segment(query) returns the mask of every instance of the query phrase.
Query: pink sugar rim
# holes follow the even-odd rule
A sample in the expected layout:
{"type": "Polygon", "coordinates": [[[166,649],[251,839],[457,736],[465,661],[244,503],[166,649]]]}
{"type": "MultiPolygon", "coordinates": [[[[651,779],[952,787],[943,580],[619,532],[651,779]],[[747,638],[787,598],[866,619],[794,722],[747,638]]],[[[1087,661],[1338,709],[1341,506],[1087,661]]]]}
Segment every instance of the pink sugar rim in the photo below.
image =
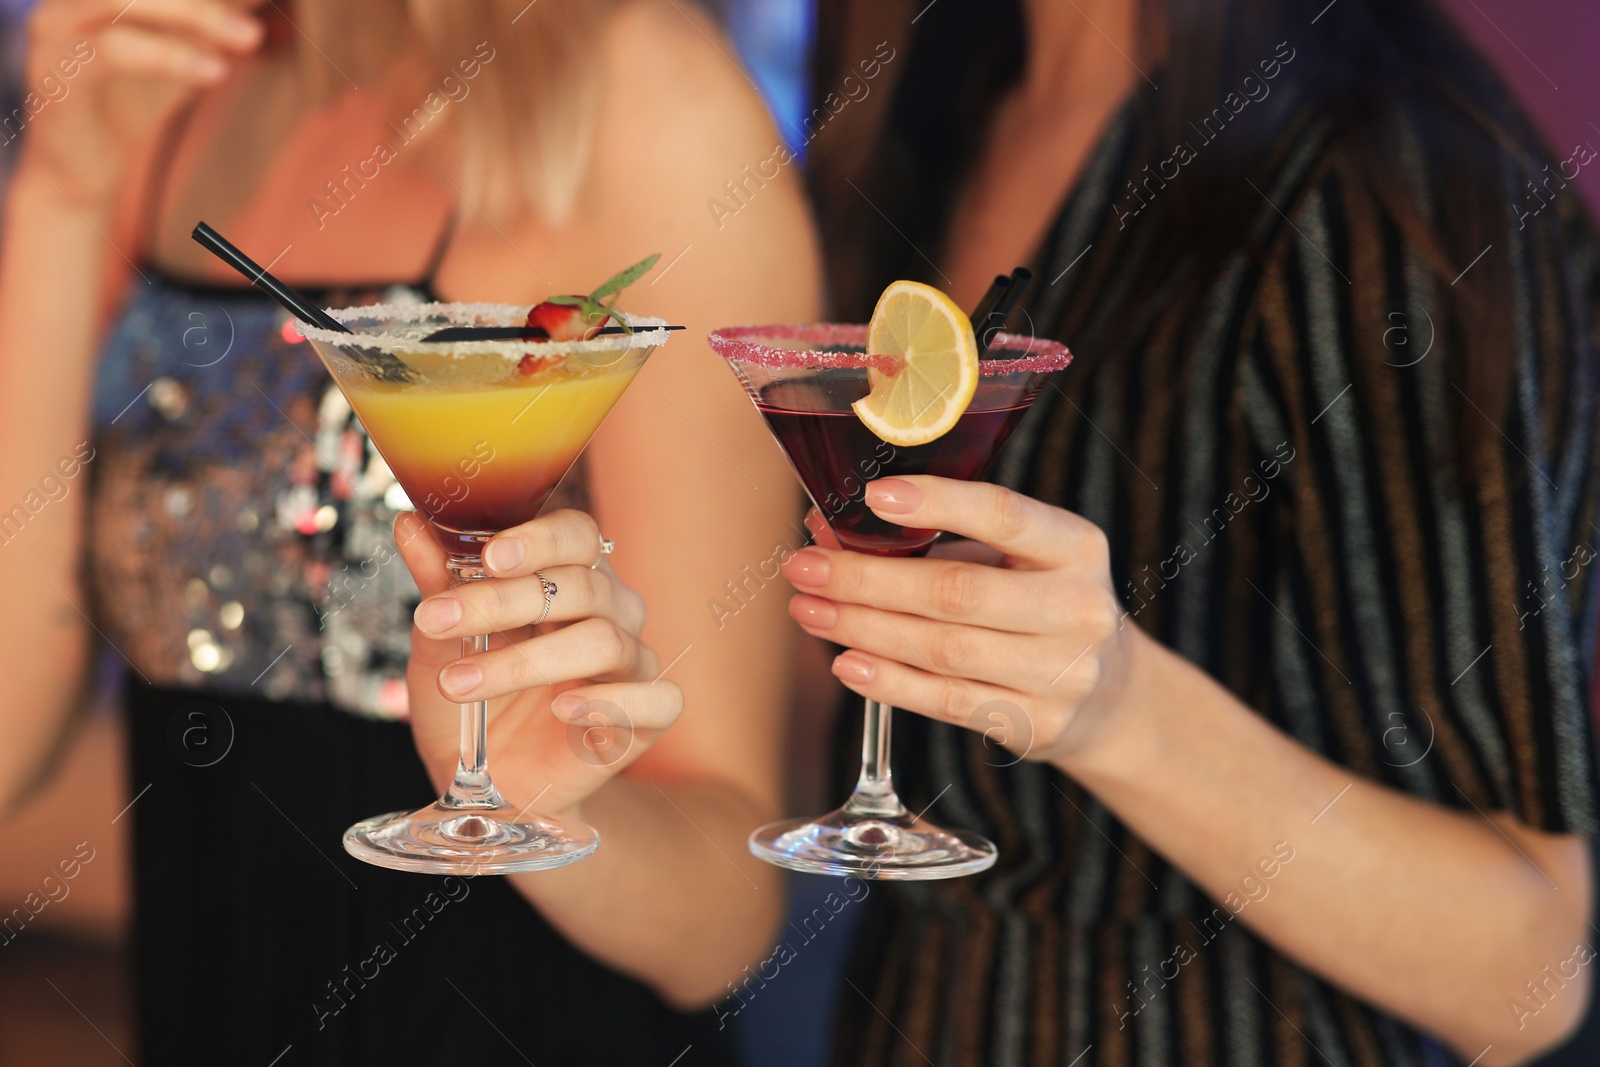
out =
{"type": "MultiPolygon", "coordinates": [[[[821,345],[841,345],[866,346],[868,326],[859,324],[822,323],[805,325],[789,324],[723,327],[708,334],[709,347],[725,359],[746,361],[768,367],[844,368],[873,368],[892,373],[895,363],[888,357],[852,352],[824,352],[813,349],[791,349],[763,343],[758,339],[781,339],[821,345]]],[[[1059,342],[1002,332],[996,335],[989,350],[1024,351],[1030,354],[1014,358],[980,360],[980,374],[987,376],[1051,372],[1065,368],[1073,360],[1070,350],[1059,342]]]]}

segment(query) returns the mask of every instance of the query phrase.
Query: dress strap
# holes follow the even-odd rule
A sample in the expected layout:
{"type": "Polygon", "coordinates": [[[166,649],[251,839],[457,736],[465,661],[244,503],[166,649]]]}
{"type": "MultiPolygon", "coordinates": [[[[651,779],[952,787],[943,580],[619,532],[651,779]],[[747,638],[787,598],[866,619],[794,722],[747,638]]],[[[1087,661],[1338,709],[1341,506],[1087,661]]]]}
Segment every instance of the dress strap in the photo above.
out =
{"type": "Polygon", "coordinates": [[[415,287],[437,300],[436,275],[446,255],[457,228],[458,210],[452,210],[447,216],[430,254],[422,276],[415,287]]]}
{"type": "Polygon", "coordinates": [[[148,173],[146,186],[143,191],[137,228],[137,258],[142,262],[148,262],[154,243],[165,194],[179,145],[191,122],[201,99],[197,95],[181,107],[160,134],[148,173]]]}

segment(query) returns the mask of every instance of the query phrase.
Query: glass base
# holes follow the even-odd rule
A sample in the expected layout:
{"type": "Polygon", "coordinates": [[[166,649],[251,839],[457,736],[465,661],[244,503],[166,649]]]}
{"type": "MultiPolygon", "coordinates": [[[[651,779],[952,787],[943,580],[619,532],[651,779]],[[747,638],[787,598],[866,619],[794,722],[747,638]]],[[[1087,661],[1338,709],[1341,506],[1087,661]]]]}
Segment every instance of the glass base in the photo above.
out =
{"type": "Polygon", "coordinates": [[[363,820],[346,830],[343,841],[346,852],[363,862],[398,870],[444,875],[501,874],[550,869],[582,860],[599,848],[599,833],[585,824],[533,814],[520,816],[508,807],[452,807],[437,802],[415,812],[396,812],[363,820]]]}
{"type": "Polygon", "coordinates": [[[936,880],[971,875],[991,867],[998,857],[995,845],[979,834],[958,830],[943,830],[904,812],[886,815],[852,813],[846,808],[815,819],[799,819],[776,822],[756,830],[749,839],[751,854],[776,866],[809,873],[888,880],[936,880]]]}

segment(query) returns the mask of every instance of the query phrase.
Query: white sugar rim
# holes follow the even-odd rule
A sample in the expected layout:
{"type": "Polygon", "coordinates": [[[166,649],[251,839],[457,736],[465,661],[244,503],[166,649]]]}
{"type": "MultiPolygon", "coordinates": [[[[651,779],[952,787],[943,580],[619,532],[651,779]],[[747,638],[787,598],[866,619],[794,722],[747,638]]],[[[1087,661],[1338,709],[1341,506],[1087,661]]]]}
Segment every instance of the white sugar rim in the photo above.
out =
{"type": "MultiPolygon", "coordinates": [[[[388,352],[422,352],[450,356],[497,354],[516,361],[529,354],[550,355],[617,352],[637,347],[658,347],[672,336],[664,319],[613,312],[635,328],[635,332],[603,335],[587,341],[486,341],[430,342],[380,333],[332,331],[293,319],[295,329],[308,339],[337,346],[348,345],[388,352]]],[[[425,317],[435,317],[466,326],[500,325],[517,327],[525,323],[530,307],[504,304],[427,302],[378,304],[324,310],[339,322],[400,320],[412,322],[425,317]]]]}

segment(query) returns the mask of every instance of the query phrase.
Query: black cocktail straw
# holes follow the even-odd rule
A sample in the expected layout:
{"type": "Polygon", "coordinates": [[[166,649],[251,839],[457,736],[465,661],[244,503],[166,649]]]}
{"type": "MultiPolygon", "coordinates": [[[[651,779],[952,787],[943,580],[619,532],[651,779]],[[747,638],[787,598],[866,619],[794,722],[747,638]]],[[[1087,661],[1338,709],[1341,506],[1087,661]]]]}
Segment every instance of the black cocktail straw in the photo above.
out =
{"type": "MultiPolygon", "coordinates": [[[[550,341],[549,333],[544,328],[521,326],[449,326],[431,333],[420,339],[425,342],[451,343],[458,342],[523,340],[536,341],[550,341]]],[[[633,332],[647,332],[656,330],[681,331],[687,327],[677,325],[636,327],[633,332]]],[[[630,331],[622,326],[601,328],[596,331],[596,336],[622,334],[630,331]]]]}
{"type": "Polygon", "coordinates": [[[1010,275],[996,275],[991,285],[975,307],[969,318],[975,329],[981,329],[984,322],[992,310],[995,303],[1004,291],[1010,281],[1010,275]]]}
{"type": "Polygon", "coordinates": [[[1032,278],[1031,270],[1019,266],[1012,272],[1003,291],[995,301],[977,335],[978,354],[981,359],[986,353],[996,334],[1003,331],[1010,316],[1022,298],[1032,278]]]}
{"type": "Polygon", "coordinates": [[[346,326],[330,316],[306,297],[284,284],[258,265],[203,221],[198,223],[192,232],[193,239],[238,272],[301,320],[321,328],[337,332],[351,332],[346,326]]]}
{"type": "Polygon", "coordinates": [[[1017,267],[1013,271],[1004,291],[997,299],[991,311],[991,317],[996,318],[1003,324],[1008,320],[1012,312],[1021,300],[1031,282],[1032,272],[1024,267],[1017,267]]]}

